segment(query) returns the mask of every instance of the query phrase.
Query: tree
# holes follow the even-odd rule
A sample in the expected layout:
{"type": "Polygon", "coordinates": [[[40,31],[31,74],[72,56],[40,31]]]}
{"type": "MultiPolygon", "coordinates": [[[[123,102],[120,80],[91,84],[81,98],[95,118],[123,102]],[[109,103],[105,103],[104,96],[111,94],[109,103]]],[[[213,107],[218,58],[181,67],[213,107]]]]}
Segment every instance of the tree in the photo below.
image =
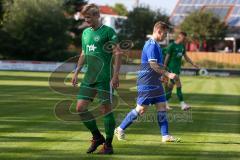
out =
{"type": "Polygon", "coordinates": [[[81,45],[81,39],[82,31],[85,29],[83,28],[78,28],[83,24],[84,20],[82,19],[77,19],[79,20],[74,19],[74,14],[75,14],[81,10],[83,6],[87,3],[85,0],[64,0],[64,7],[66,12],[69,16],[69,18],[68,20],[70,24],[69,27],[69,32],[73,35],[71,43],[78,47],[82,46],[81,45]]]}
{"type": "Polygon", "coordinates": [[[0,0],[0,23],[2,22],[3,12],[4,14],[3,7],[3,0],[0,0]]]}
{"type": "Polygon", "coordinates": [[[208,12],[197,11],[190,14],[190,15],[186,17],[182,24],[180,25],[180,29],[183,31],[187,32],[190,36],[191,40],[194,40],[200,42],[200,50],[202,50],[202,45],[203,41],[210,41],[214,40],[223,39],[227,31],[227,27],[224,22],[221,21],[220,18],[213,14],[214,13],[208,12]]]}
{"type": "Polygon", "coordinates": [[[69,25],[67,21],[63,12],[62,2],[58,0],[14,0],[14,3],[8,8],[8,12],[4,13],[3,23],[3,27],[4,33],[6,40],[1,40],[5,43],[0,45],[1,54],[18,59],[29,60],[63,60],[71,56],[66,52],[69,42],[69,37],[66,33],[69,25]]]}
{"type": "Polygon", "coordinates": [[[127,8],[121,3],[117,3],[112,7],[114,11],[118,14],[122,16],[127,16],[128,14],[127,8]]]}
{"type": "Polygon", "coordinates": [[[152,34],[154,24],[158,21],[160,20],[165,22],[169,24],[168,16],[162,13],[161,10],[154,11],[149,8],[150,7],[141,6],[140,7],[134,8],[132,12],[131,10],[128,15],[128,19],[126,20],[123,28],[121,32],[120,31],[121,38],[132,40],[134,44],[134,48],[138,49],[142,48],[146,39],[146,37],[148,34],[152,34]]]}
{"type": "Polygon", "coordinates": [[[67,12],[72,15],[76,13],[78,11],[80,11],[84,4],[85,5],[87,3],[86,0],[64,0],[64,5],[67,12]]]}
{"type": "Polygon", "coordinates": [[[4,14],[4,13],[8,12],[9,5],[10,7],[13,3],[13,0],[0,0],[0,28],[2,26],[2,22],[4,14]]]}

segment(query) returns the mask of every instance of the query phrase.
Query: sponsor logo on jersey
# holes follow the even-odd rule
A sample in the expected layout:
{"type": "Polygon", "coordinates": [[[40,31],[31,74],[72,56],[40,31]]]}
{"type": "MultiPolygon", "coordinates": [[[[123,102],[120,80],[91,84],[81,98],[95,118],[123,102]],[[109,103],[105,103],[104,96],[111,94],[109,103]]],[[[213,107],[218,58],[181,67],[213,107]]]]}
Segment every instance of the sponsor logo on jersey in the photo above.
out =
{"type": "Polygon", "coordinates": [[[91,51],[94,52],[97,47],[96,48],[94,44],[90,45],[87,45],[87,48],[90,53],[91,51]]]}
{"type": "Polygon", "coordinates": [[[100,35],[99,37],[98,35],[94,37],[94,41],[97,42],[101,41],[100,40],[100,35]]]}
{"type": "Polygon", "coordinates": [[[183,53],[182,52],[178,52],[177,55],[177,57],[182,57],[183,53]]]}
{"type": "Polygon", "coordinates": [[[113,40],[117,38],[116,34],[115,36],[114,34],[111,39],[113,40]]]}

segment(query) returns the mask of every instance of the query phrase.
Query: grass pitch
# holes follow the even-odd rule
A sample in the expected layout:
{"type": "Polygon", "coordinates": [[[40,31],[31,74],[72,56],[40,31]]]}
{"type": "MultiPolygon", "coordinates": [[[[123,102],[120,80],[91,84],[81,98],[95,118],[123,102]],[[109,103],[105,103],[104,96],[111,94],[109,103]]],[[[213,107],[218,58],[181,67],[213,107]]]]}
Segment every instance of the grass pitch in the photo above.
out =
{"type": "MultiPolygon", "coordinates": [[[[240,78],[200,77],[182,77],[185,101],[192,106],[192,111],[184,113],[179,108],[175,93],[170,104],[174,106],[174,110],[169,112],[170,118],[170,132],[174,135],[182,138],[182,143],[170,144],[165,144],[161,143],[161,138],[157,122],[153,120],[156,115],[154,107],[150,107],[146,116],[141,118],[126,131],[127,142],[118,142],[115,137],[113,144],[115,152],[115,155],[105,156],[94,154],[88,155],[84,153],[88,147],[91,136],[85,127],[79,122],[66,122],[60,121],[55,117],[54,110],[54,106],[60,101],[65,99],[76,100],[73,96],[69,96],[53,92],[49,87],[48,78],[51,73],[2,71],[0,73],[0,160],[22,159],[27,160],[45,159],[56,160],[82,160],[86,159],[111,160],[123,159],[134,160],[140,159],[142,160],[177,159],[199,159],[212,160],[240,159],[240,78]]],[[[115,116],[119,124],[122,119],[135,105],[136,92],[134,88],[136,79],[126,78],[122,75],[120,86],[118,92],[125,104],[121,103],[117,108],[115,112],[115,116]]],[[[101,117],[98,121],[99,128],[104,133],[103,123],[101,117]]]]}

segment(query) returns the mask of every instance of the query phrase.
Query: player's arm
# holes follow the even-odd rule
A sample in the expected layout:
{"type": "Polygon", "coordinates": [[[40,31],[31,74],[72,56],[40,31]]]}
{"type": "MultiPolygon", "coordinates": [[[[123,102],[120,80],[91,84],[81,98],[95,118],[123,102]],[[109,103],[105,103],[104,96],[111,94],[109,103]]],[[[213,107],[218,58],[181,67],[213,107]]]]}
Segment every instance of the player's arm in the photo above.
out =
{"type": "Polygon", "coordinates": [[[160,55],[158,55],[159,53],[158,47],[155,45],[150,45],[148,48],[147,55],[148,59],[148,63],[149,63],[151,68],[156,72],[167,77],[171,79],[173,79],[177,76],[173,73],[169,73],[167,70],[166,72],[165,66],[161,64],[162,65],[158,64],[157,59],[159,58],[156,58],[160,55]]]}
{"type": "Polygon", "coordinates": [[[166,56],[164,62],[164,66],[167,67],[168,61],[169,63],[170,54],[166,54],[166,56]]]}
{"type": "Polygon", "coordinates": [[[173,48],[172,44],[169,44],[167,47],[166,51],[166,55],[164,61],[164,65],[166,68],[169,62],[170,57],[172,52],[172,48],[173,48]]]}
{"type": "Polygon", "coordinates": [[[176,74],[168,72],[169,71],[166,71],[164,66],[160,66],[156,61],[149,61],[150,66],[154,71],[167,77],[170,79],[175,79],[176,78],[176,74]]]}
{"type": "Polygon", "coordinates": [[[184,56],[185,60],[196,68],[199,68],[199,66],[194,63],[189,56],[185,53],[184,56]]]}
{"type": "Polygon", "coordinates": [[[114,60],[114,69],[113,76],[111,82],[112,87],[115,88],[119,87],[119,77],[120,69],[121,65],[122,55],[120,52],[120,49],[118,45],[117,45],[113,51],[114,57],[115,55],[114,60]]]}
{"type": "Polygon", "coordinates": [[[75,70],[74,74],[72,78],[72,85],[75,86],[78,84],[78,74],[82,68],[84,64],[84,54],[82,50],[82,54],[81,52],[80,56],[78,60],[77,67],[75,70]]]}
{"type": "Polygon", "coordinates": [[[82,50],[80,54],[80,56],[78,60],[77,67],[75,70],[74,74],[72,78],[72,84],[74,87],[77,86],[78,82],[78,74],[82,68],[84,64],[85,55],[85,51],[86,47],[85,49],[86,46],[84,40],[84,34],[85,36],[84,32],[85,33],[83,30],[82,37],[82,50]]]}
{"type": "MultiPolygon", "coordinates": [[[[113,76],[110,82],[111,85],[115,90],[118,86],[119,88],[119,75],[121,63],[121,56],[120,49],[119,45],[115,45],[114,49],[113,47],[114,63],[114,69],[113,76]]],[[[108,33],[109,41],[114,42],[116,44],[118,44],[118,37],[115,31],[113,30],[115,29],[110,28],[108,33]]]]}

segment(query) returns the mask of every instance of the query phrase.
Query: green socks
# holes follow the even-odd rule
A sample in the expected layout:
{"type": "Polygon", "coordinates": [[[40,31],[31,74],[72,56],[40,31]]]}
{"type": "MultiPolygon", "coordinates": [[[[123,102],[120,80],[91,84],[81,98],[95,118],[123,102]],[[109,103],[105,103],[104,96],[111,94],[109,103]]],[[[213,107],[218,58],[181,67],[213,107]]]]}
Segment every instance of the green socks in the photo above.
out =
{"type": "Polygon", "coordinates": [[[183,100],[182,88],[180,87],[178,88],[177,89],[177,95],[180,102],[184,101],[183,100]]]}
{"type": "Polygon", "coordinates": [[[116,124],[114,116],[112,112],[104,116],[104,122],[106,137],[106,144],[107,146],[111,146],[114,134],[115,124],[116,124]]]}
{"type": "Polygon", "coordinates": [[[98,136],[102,136],[101,135],[98,129],[95,118],[93,116],[90,112],[86,110],[84,113],[79,114],[81,119],[82,119],[83,123],[86,127],[87,128],[90,130],[93,136],[93,137],[98,138],[100,137],[98,136]]]}
{"type": "MultiPolygon", "coordinates": [[[[106,145],[108,146],[112,146],[112,142],[114,135],[115,124],[116,124],[114,116],[112,112],[104,116],[104,124],[106,136],[106,145]]],[[[91,113],[87,111],[80,115],[81,119],[83,119],[83,123],[91,132],[93,136],[93,137],[98,138],[101,136],[100,130],[99,132],[96,122],[96,121],[91,113]],[[87,120],[86,118],[87,116],[87,120]],[[93,118],[90,118],[91,117],[93,118]]]]}

